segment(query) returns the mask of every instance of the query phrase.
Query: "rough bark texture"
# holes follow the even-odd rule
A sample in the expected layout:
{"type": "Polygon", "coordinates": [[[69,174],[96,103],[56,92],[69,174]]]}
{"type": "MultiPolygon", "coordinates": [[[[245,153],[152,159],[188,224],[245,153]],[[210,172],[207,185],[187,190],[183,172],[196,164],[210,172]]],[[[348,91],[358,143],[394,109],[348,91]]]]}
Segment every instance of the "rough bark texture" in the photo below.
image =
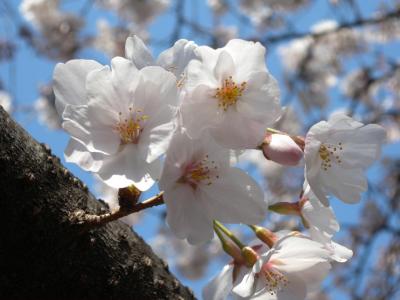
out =
{"type": "Polygon", "coordinates": [[[58,158],[51,155],[48,149],[31,138],[19,125],[14,122],[0,106],[0,209],[1,213],[0,234],[0,299],[194,299],[191,291],[180,284],[168,270],[168,266],[154,254],[149,246],[127,226],[118,221],[112,222],[102,227],[83,233],[77,225],[72,225],[68,220],[68,215],[78,209],[94,213],[104,212],[106,208],[90,194],[85,186],[61,165],[58,158]]]}

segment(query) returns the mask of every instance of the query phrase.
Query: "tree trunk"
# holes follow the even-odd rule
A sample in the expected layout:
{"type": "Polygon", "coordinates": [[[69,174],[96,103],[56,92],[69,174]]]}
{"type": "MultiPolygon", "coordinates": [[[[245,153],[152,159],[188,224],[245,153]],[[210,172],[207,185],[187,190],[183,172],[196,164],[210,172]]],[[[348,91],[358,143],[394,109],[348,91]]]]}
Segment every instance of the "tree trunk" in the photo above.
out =
{"type": "Polygon", "coordinates": [[[48,148],[32,139],[19,125],[14,122],[0,106],[0,209],[1,213],[0,234],[0,299],[194,299],[192,292],[181,284],[169,271],[167,264],[157,257],[143,240],[126,225],[118,221],[112,222],[102,227],[83,232],[69,221],[68,216],[79,209],[92,213],[106,213],[106,206],[94,198],[80,180],[76,178],[61,165],[59,159],[51,154],[48,148]]]}

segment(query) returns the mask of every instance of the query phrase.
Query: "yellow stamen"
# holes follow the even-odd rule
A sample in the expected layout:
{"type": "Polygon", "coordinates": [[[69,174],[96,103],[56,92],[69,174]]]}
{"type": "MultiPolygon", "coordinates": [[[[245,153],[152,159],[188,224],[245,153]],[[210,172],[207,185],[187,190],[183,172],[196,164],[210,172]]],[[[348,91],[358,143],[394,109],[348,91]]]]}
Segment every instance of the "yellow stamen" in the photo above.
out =
{"type": "Polygon", "coordinates": [[[243,82],[239,85],[235,83],[232,79],[232,76],[229,76],[227,80],[226,78],[223,83],[221,88],[216,88],[215,98],[217,98],[219,102],[218,105],[220,107],[225,111],[230,107],[228,106],[234,105],[242,95],[242,94],[246,87],[247,82],[243,82]]]}

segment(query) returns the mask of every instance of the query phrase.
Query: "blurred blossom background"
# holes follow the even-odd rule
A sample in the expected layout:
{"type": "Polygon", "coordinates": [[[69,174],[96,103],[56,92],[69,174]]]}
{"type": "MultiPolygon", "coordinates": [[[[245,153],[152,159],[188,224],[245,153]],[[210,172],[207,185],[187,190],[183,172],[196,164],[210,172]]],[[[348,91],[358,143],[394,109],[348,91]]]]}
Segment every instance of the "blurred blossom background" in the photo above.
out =
{"type": "MultiPolygon", "coordinates": [[[[233,38],[260,41],[267,49],[267,67],[280,84],[282,105],[287,107],[277,129],[296,135],[304,135],[310,126],[337,111],[343,111],[364,123],[379,123],[387,129],[388,138],[381,157],[368,172],[369,188],[358,205],[346,205],[338,201],[330,201],[342,228],[334,239],[355,251],[354,256],[347,264],[336,264],[321,290],[313,295],[311,299],[400,299],[400,55],[400,0],[210,0],[206,1],[170,0],[0,0],[0,104],[38,141],[48,144],[56,155],[62,158],[68,137],[62,130],[54,105],[55,99],[52,87],[52,74],[55,64],[75,58],[93,59],[107,65],[111,57],[124,55],[125,39],[131,35],[137,35],[145,41],[155,56],[182,37],[200,44],[219,48],[233,38]]],[[[165,224],[165,209],[159,207],[122,219],[146,239],[157,254],[167,260],[173,272],[201,298],[201,288],[229,259],[222,251],[216,239],[205,245],[193,247],[174,237],[165,224]]],[[[249,150],[242,155],[239,165],[253,175],[264,188],[267,199],[271,202],[296,200],[302,188],[303,179],[303,165],[289,168],[265,160],[260,151],[249,150]]],[[[111,209],[117,207],[116,191],[106,187],[97,179],[77,167],[64,162],[67,168],[84,181],[97,196],[107,203],[111,209]]],[[[304,230],[296,217],[283,217],[270,212],[264,225],[273,230],[285,229],[304,230]]],[[[232,227],[243,240],[251,241],[251,232],[244,226],[232,227]]],[[[147,197],[158,192],[155,186],[143,196],[147,197]]]]}

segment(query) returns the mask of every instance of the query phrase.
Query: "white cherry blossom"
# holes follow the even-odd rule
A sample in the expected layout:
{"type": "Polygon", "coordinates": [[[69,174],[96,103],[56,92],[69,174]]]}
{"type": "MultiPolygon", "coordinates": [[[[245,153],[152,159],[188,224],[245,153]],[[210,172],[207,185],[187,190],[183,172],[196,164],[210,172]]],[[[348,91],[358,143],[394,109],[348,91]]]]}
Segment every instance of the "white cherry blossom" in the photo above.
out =
{"type": "Polygon", "coordinates": [[[63,117],[63,127],[72,137],[66,153],[70,160],[77,163],[84,168],[97,173],[107,185],[117,188],[121,188],[133,184],[141,190],[147,190],[159,176],[161,171],[161,162],[159,158],[165,151],[174,127],[173,120],[176,113],[177,95],[176,80],[175,76],[159,67],[148,67],[138,70],[131,61],[117,56],[112,61],[111,69],[107,66],[103,67],[95,62],[81,60],[60,64],[56,68],[54,77],[55,83],[56,104],[58,111],[63,117]]]}
{"type": "Polygon", "coordinates": [[[233,39],[226,46],[215,50],[206,46],[201,46],[195,49],[200,59],[190,61],[187,70],[187,78],[184,87],[185,97],[181,107],[184,128],[186,128],[189,135],[193,138],[197,138],[207,129],[217,142],[228,148],[237,149],[254,148],[261,144],[266,132],[266,127],[270,126],[279,118],[281,111],[279,100],[279,89],[276,81],[267,70],[265,63],[265,48],[259,43],[250,42],[238,39],[233,39]]]}
{"type": "Polygon", "coordinates": [[[321,244],[301,236],[287,235],[276,242],[272,248],[262,254],[252,268],[243,278],[240,283],[234,286],[232,292],[241,297],[248,299],[277,299],[282,300],[305,299],[308,291],[313,288],[325,278],[330,268],[329,253],[321,244]]]}
{"type": "MultiPolygon", "coordinates": [[[[244,298],[232,293],[233,287],[240,283],[243,279],[245,275],[252,270],[245,264],[244,260],[242,261],[233,260],[223,267],[220,273],[218,273],[215,277],[211,279],[203,289],[202,294],[204,300],[220,300],[227,299],[229,295],[234,299],[238,299],[239,300],[244,298]]],[[[250,247],[259,255],[261,255],[269,250],[265,244],[262,244],[258,241],[251,244],[253,245],[250,247]]]]}
{"type": "Polygon", "coordinates": [[[331,194],[347,203],[355,203],[359,201],[361,193],[367,189],[367,183],[364,174],[365,169],[376,160],[379,154],[380,148],[385,139],[385,130],[380,126],[375,124],[365,125],[341,113],[336,113],[327,121],[322,121],[311,127],[306,137],[305,144],[305,175],[311,189],[319,200],[327,207],[328,201],[327,195],[331,194]]]}
{"type": "Polygon", "coordinates": [[[251,224],[261,222],[266,215],[267,207],[262,190],[254,180],[242,170],[231,167],[229,162],[230,158],[229,151],[220,147],[207,135],[198,140],[191,139],[179,129],[174,135],[167,153],[163,172],[159,183],[160,189],[164,190],[164,198],[167,208],[167,223],[178,238],[186,239],[192,244],[196,244],[210,240],[213,236],[213,219],[228,223],[247,223],[251,224]]]}

